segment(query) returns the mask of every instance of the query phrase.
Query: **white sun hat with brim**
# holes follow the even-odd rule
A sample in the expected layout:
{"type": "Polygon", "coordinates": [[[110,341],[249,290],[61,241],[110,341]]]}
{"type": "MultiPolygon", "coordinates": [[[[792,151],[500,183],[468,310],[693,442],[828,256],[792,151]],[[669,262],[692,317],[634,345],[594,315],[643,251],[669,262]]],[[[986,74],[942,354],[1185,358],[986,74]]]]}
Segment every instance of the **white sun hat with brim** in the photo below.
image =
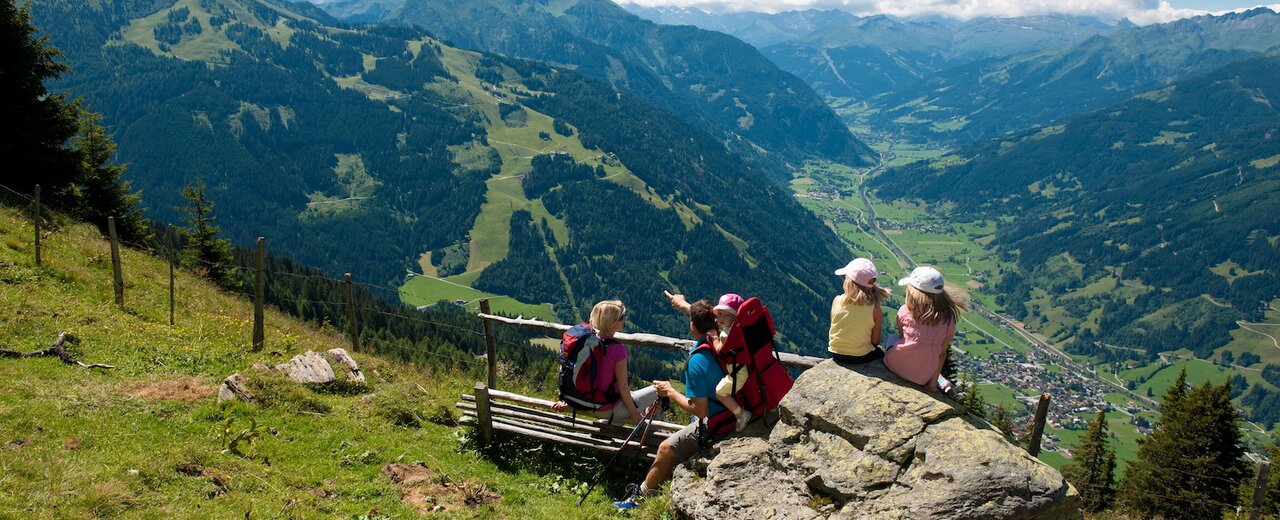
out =
{"type": "Polygon", "coordinates": [[[942,293],[944,289],[944,282],[942,274],[936,268],[925,266],[916,267],[906,278],[899,280],[898,284],[901,286],[910,286],[927,293],[934,294],[942,293]]]}

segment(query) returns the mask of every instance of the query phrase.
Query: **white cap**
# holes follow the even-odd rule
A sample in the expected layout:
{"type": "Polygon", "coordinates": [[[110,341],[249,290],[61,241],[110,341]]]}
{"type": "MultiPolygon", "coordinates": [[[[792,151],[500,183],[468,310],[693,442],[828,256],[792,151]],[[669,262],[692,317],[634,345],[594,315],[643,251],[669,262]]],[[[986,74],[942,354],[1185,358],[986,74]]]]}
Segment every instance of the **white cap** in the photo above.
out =
{"type": "Polygon", "coordinates": [[[944,288],[944,283],[942,274],[936,268],[925,266],[915,267],[908,277],[899,280],[898,285],[905,286],[909,285],[924,292],[932,294],[938,294],[943,292],[944,288]]]}
{"type": "Polygon", "coordinates": [[[869,287],[874,285],[874,280],[879,276],[876,268],[871,260],[864,258],[857,258],[844,267],[835,271],[835,275],[842,275],[860,286],[869,287]]]}

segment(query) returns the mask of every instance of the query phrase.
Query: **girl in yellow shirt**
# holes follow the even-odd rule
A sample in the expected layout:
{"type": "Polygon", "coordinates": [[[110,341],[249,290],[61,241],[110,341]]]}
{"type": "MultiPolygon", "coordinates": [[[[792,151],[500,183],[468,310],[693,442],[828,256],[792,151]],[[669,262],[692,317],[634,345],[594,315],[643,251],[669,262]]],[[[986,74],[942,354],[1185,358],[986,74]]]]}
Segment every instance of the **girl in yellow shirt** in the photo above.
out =
{"type": "Polygon", "coordinates": [[[835,297],[832,303],[829,336],[829,351],[837,362],[849,364],[865,363],[883,358],[885,353],[879,348],[883,318],[881,304],[889,297],[889,290],[876,285],[878,273],[873,262],[865,258],[858,258],[834,273],[844,277],[844,293],[835,297]]]}

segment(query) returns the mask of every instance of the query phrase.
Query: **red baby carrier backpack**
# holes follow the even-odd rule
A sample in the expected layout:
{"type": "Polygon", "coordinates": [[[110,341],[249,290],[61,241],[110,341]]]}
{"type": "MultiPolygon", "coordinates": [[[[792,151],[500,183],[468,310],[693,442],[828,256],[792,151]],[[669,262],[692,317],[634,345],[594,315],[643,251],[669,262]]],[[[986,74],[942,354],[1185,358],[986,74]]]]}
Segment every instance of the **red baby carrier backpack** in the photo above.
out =
{"type": "MultiPolygon", "coordinates": [[[[745,301],[738,309],[737,319],[732,326],[720,352],[714,353],[720,367],[728,373],[728,365],[738,365],[744,368],[733,374],[735,387],[739,385],[737,379],[745,377],[745,384],[732,396],[739,404],[753,415],[752,422],[764,417],[765,413],[776,409],[782,399],[793,386],[793,380],[774,351],[773,342],[776,329],[769,312],[758,298],[753,297],[745,301]]],[[[707,422],[709,433],[717,436],[733,432],[736,424],[735,415],[726,409],[709,416],[707,422]]],[[[711,349],[710,345],[704,344],[697,348],[711,349]]]]}

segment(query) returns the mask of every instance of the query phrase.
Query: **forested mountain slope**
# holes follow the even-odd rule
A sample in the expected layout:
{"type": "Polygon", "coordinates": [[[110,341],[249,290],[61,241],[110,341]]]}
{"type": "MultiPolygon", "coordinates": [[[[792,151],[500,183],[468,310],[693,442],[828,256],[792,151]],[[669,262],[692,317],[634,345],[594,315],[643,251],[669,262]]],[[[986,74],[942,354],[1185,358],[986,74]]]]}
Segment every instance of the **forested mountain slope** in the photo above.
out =
{"type": "Polygon", "coordinates": [[[1062,326],[1052,333],[1058,341],[1070,341],[1070,351],[1103,359],[1154,359],[1157,353],[1185,348],[1205,359],[1228,342],[1237,320],[1260,321],[1269,302],[1280,295],[1280,163],[1280,57],[1251,59],[1224,67],[1205,76],[1141,94],[1121,104],[1058,125],[973,145],[933,162],[920,163],[882,174],[871,183],[882,197],[917,199],[953,205],[958,214],[1001,219],[994,245],[1017,261],[1019,270],[1005,274],[997,289],[1001,302],[1015,314],[1037,322],[1051,312],[1062,326]]]}
{"type": "Polygon", "coordinates": [[[914,139],[965,143],[1006,132],[1048,124],[1117,103],[1139,92],[1210,72],[1226,64],[1280,50],[1280,15],[1263,7],[1251,11],[1217,16],[1208,15],[1095,36],[1076,45],[1049,49],[1041,52],[979,62],[939,72],[908,88],[893,91],[871,101],[864,118],[874,128],[891,128],[914,139]]]}
{"type": "Polygon", "coordinates": [[[208,184],[222,228],[241,245],[262,234],[271,248],[332,273],[352,272],[357,279],[397,287],[422,253],[452,249],[463,257],[453,282],[556,305],[562,319],[582,319],[594,300],[620,297],[637,310],[633,320],[639,329],[682,335],[686,327],[660,296],[664,288],[707,298],[729,290],[763,296],[775,311],[781,331],[802,350],[816,353],[824,343],[825,298],[838,290],[829,269],[848,254],[833,234],[763,173],[727,151],[720,140],[635,96],[563,69],[455,49],[413,28],[335,26],[324,13],[260,0],[105,1],[93,6],[67,0],[41,0],[34,5],[34,20],[65,50],[73,71],[59,84],[82,96],[115,130],[121,161],[154,217],[175,221],[180,187],[200,180],[208,184]]]}
{"type": "Polygon", "coordinates": [[[730,36],[687,26],[662,26],[637,17],[608,0],[562,0],[551,2],[522,2],[510,0],[409,0],[386,21],[416,24],[454,45],[572,67],[582,74],[606,81],[618,88],[630,90],[651,103],[680,114],[738,151],[775,164],[779,158],[797,165],[806,158],[820,157],[852,165],[872,165],[876,154],[856,139],[806,83],[780,70],[754,48],[730,36]]]}
{"type": "Polygon", "coordinates": [[[782,69],[795,74],[826,98],[851,98],[859,102],[881,94],[908,88],[923,78],[939,71],[985,59],[1008,56],[1076,43],[1094,35],[1112,32],[1115,28],[1094,18],[1060,15],[1002,18],[981,18],[950,24],[935,22],[900,20],[879,15],[841,23],[831,24],[809,34],[762,49],[765,55],[782,69]]]}

